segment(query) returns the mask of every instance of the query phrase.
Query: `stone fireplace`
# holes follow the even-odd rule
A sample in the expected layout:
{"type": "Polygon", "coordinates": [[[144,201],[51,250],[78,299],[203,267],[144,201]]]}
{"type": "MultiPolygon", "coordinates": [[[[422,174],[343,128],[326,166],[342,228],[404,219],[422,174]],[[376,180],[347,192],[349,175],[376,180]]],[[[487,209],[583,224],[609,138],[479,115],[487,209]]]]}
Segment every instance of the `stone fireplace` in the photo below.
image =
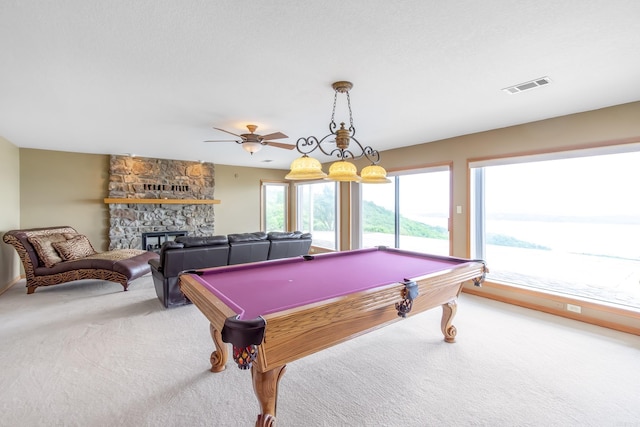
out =
{"type": "Polygon", "coordinates": [[[122,203],[109,202],[110,229],[109,234],[110,241],[109,250],[124,248],[142,249],[142,233],[186,231],[191,236],[213,235],[215,227],[214,205],[207,202],[213,201],[215,184],[214,164],[187,161],[145,158],[112,155],[110,160],[109,199],[132,199],[122,203]]]}

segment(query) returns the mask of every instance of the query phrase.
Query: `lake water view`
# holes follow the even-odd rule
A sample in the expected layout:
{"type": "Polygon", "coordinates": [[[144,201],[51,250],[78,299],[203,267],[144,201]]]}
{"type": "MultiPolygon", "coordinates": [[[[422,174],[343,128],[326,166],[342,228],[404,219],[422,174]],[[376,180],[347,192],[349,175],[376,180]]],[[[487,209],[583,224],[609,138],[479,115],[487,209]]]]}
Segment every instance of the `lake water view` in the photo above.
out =
{"type": "Polygon", "coordinates": [[[486,245],[486,259],[492,263],[490,277],[496,280],[628,306],[640,309],[640,245],[640,224],[622,224],[575,222],[519,221],[487,220],[487,232],[515,237],[520,240],[549,248],[549,250],[521,249],[494,245],[486,245]]]}
{"type": "MultiPolygon", "coordinates": [[[[640,244],[640,224],[608,224],[600,222],[589,223],[584,222],[487,220],[487,232],[510,237],[549,248],[549,250],[529,249],[487,244],[485,258],[490,268],[489,279],[613,303],[640,308],[640,244]]],[[[401,248],[448,255],[448,241],[401,236],[401,248]]],[[[364,245],[371,243],[393,245],[393,235],[364,237],[364,245]]],[[[433,226],[447,227],[447,219],[440,217],[411,218],[433,226]]]]}
{"type": "Polygon", "coordinates": [[[560,222],[486,220],[486,231],[489,233],[500,234],[514,237],[520,240],[547,247],[555,251],[561,251],[569,253],[587,254],[640,260],[640,224],[620,224],[560,222]]]}

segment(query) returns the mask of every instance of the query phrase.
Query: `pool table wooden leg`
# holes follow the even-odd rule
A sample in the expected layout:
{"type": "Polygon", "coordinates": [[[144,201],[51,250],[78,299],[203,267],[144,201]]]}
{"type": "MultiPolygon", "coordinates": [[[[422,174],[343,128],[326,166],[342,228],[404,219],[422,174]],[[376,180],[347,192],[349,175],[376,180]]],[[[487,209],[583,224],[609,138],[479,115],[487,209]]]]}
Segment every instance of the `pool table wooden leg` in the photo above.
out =
{"type": "Polygon", "coordinates": [[[255,427],[272,427],[275,422],[276,408],[277,402],[278,384],[286,369],[286,365],[280,366],[265,372],[259,372],[254,365],[251,370],[252,374],[252,379],[254,391],[261,407],[261,412],[258,416],[255,427]]]}
{"type": "Polygon", "coordinates": [[[454,300],[442,305],[442,310],[443,310],[441,322],[441,326],[442,332],[444,336],[445,341],[451,343],[455,342],[455,339],[457,332],[456,328],[452,324],[453,319],[457,311],[457,302],[458,301],[454,300]]]}
{"type": "Polygon", "coordinates": [[[228,358],[228,351],[227,344],[222,341],[221,333],[210,323],[210,333],[216,347],[216,351],[212,352],[210,357],[211,367],[211,372],[220,372],[225,370],[225,366],[228,358]]]}

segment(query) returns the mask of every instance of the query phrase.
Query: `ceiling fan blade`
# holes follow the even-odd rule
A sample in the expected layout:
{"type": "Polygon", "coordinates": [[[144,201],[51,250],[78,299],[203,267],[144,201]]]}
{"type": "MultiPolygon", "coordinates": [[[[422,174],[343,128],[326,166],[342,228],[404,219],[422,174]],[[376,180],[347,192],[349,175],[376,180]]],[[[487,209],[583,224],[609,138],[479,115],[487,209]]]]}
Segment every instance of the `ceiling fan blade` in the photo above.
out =
{"type": "Polygon", "coordinates": [[[268,146],[272,146],[278,148],[286,149],[291,150],[295,148],[296,148],[296,146],[291,144],[287,144],[271,141],[264,141],[262,142],[268,145],[268,146]]]}
{"type": "Polygon", "coordinates": [[[241,135],[236,134],[226,130],[219,128],[213,127],[213,129],[215,129],[232,135],[242,138],[241,135]]]}
{"type": "Polygon", "coordinates": [[[288,136],[280,132],[277,132],[261,136],[262,140],[280,139],[284,138],[288,138],[288,136]]]}
{"type": "Polygon", "coordinates": [[[206,142],[240,142],[236,140],[205,140],[207,141],[203,141],[206,142]]]}

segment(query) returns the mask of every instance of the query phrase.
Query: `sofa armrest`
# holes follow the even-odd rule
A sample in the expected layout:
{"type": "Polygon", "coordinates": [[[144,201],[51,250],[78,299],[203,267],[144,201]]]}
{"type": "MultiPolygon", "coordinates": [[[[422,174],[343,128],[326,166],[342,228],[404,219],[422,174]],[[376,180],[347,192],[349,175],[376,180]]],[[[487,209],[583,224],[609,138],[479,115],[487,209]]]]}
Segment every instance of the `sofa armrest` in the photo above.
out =
{"type": "Polygon", "coordinates": [[[162,266],[160,260],[160,258],[155,258],[148,261],[148,262],[152,269],[156,271],[162,271],[162,266]]]}
{"type": "Polygon", "coordinates": [[[216,245],[189,247],[166,252],[165,261],[162,272],[166,278],[177,277],[181,271],[222,266],[227,265],[229,254],[229,246],[225,244],[223,245],[216,245]]]}

